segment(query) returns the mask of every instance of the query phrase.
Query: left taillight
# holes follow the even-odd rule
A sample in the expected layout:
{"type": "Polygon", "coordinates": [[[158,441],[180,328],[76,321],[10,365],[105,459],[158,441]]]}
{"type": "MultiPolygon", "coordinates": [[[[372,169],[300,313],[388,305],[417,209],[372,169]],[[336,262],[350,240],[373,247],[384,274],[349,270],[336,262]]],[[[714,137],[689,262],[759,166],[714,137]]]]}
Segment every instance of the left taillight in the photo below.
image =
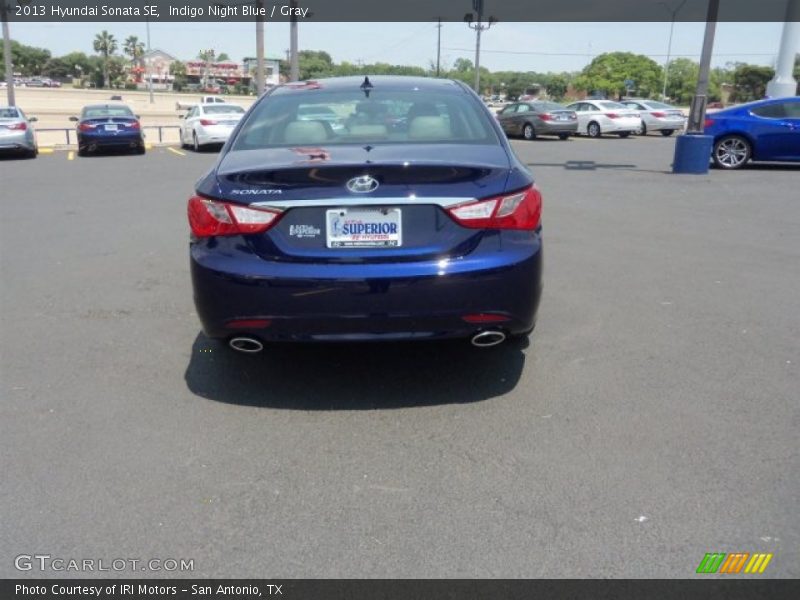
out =
{"type": "Polygon", "coordinates": [[[537,186],[533,185],[518,192],[467,203],[449,208],[448,212],[453,219],[464,227],[480,229],[498,229],[533,230],[540,226],[542,206],[542,196],[537,186]]]}
{"type": "Polygon", "coordinates": [[[282,212],[266,209],[257,209],[245,206],[194,196],[189,199],[188,206],[188,217],[192,233],[198,237],[242,235],[262,233],[275,224],[282,212]]]}
{"type": "Polygon", "coordinates": [[[24,122],[17,122],[19,123],[14,123],[7,125],[7,128],[11,130],[17,130],[22,131],[27,130],[27,124],[24,122]]]}

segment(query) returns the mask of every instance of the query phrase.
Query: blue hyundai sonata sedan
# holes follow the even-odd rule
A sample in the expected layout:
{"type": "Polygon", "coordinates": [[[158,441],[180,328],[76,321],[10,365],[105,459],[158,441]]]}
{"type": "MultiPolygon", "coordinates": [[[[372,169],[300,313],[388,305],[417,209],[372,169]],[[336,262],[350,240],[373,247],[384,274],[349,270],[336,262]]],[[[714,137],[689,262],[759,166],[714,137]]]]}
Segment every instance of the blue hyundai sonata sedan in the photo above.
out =
{"type": "Polygon", "coordinates": [[[211,170],[201,179],[188,203],[191,268],[195,304],[206,335],[243,352],[258,352],[268,342],[435,340],[461,337],[477,346],[494,346],[509,337],[528,336],[534,326],[542,288],[541,196],[528,169],[519,160],[490,112],[476,94],[460,82],[424,78],[377,77],[369,78],[336,78],[279,86],[260,98],[242,119],[211,170]]]}

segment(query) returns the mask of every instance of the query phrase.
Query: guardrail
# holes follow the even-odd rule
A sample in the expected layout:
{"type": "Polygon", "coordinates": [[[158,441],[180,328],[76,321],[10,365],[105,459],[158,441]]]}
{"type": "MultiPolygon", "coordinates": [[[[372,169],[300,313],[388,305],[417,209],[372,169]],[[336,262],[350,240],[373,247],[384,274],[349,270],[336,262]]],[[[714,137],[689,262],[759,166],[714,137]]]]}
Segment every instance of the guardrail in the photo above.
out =
{"type": "MultiPolygon", "coordinates": [[[[64,132],[65,134],[66,145],[71,145],[71,136],[70,134],[75,132],[75,127],[71,128],[36,128],[36,132],[64,132]]],[[[163,129],[180,129],[181,125],[149,125],[147,126],[141,126],[142,129],[158,129],[158,143],[163,143],[163,129]]]]}

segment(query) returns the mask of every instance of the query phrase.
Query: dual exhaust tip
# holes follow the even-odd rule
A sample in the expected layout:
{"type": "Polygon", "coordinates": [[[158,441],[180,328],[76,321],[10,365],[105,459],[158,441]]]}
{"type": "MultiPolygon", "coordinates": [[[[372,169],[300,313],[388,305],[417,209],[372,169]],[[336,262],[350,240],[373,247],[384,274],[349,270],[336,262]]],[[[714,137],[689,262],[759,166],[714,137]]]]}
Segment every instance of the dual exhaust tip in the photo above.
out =
{"type": "MultiPolygon", "coordinates": [[[[483,348],[493,347],[502,343],[506,340],[506,335],[503,331],[495,330],[489,330],[476,333],[470,340],[471,344],[476,347],[483,348]]],[[[264,346],[262,342],[255,338],[246,336],[238,336],[230,339],[228,343],[231,348],[239,352],[250,354],[255,354],[261,352],[264,346]]]]}

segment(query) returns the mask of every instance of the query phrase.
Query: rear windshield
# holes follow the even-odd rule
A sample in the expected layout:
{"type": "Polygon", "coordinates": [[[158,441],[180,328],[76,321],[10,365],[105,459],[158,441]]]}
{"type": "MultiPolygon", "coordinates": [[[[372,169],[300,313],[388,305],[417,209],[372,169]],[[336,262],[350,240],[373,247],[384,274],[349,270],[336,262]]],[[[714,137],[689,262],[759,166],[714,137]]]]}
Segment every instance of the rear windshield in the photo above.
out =
{"type": "Polygon", "coordinates": [[[232,113],[241,114],[245,112],[243,108],[239,106],[235,105],[211,105],[209,106],[204,106],[202,111],[206,114],[228,114],[232,113]]]}
{"type": "Polygon", "coordinates": [[[538,110],[550,111],[563,110],[567,110],[565,107],[559,104],[550,102],[537,102],[532,105],[538,110]]]}
{"type": "Polygon", "coordinates": [[[361,90],[350,91],[304,91],[268,96],[252,112],[233,143],[234,150],[288,146],[399,143],[443,143],[452,144],[497,143],[498,139],[482,106],[468,95],[461,92],[373,90],[367,98],[361,90]]]}
{"type": "Polygon", "coordinates": [[[673,106],[663,103],[655,101],[648,101],[647,104],[648,105],[652,108],[661,109],[669,109],[674,108],[673,106]]]}
{"type": "Polygon", "coordinates": [[[597,105],[602,109],[623,109],[628,108],[622,104],[616,102],[606,101],[598,102],[597,101],[597,105]]]}
{"type": "Polygon", "coordinates": [[[11,119],[18,118],[18,114],[16,108],[0,108],[0,118],[11,119]]]}
{"type": "Polygon", "coordinates": [[[83,118],[90,118],[115,117],[123,117],[134,116],[130,108],[123,106],[111,106],[107,107],[88,107],[83,110],[83,118]]]}

